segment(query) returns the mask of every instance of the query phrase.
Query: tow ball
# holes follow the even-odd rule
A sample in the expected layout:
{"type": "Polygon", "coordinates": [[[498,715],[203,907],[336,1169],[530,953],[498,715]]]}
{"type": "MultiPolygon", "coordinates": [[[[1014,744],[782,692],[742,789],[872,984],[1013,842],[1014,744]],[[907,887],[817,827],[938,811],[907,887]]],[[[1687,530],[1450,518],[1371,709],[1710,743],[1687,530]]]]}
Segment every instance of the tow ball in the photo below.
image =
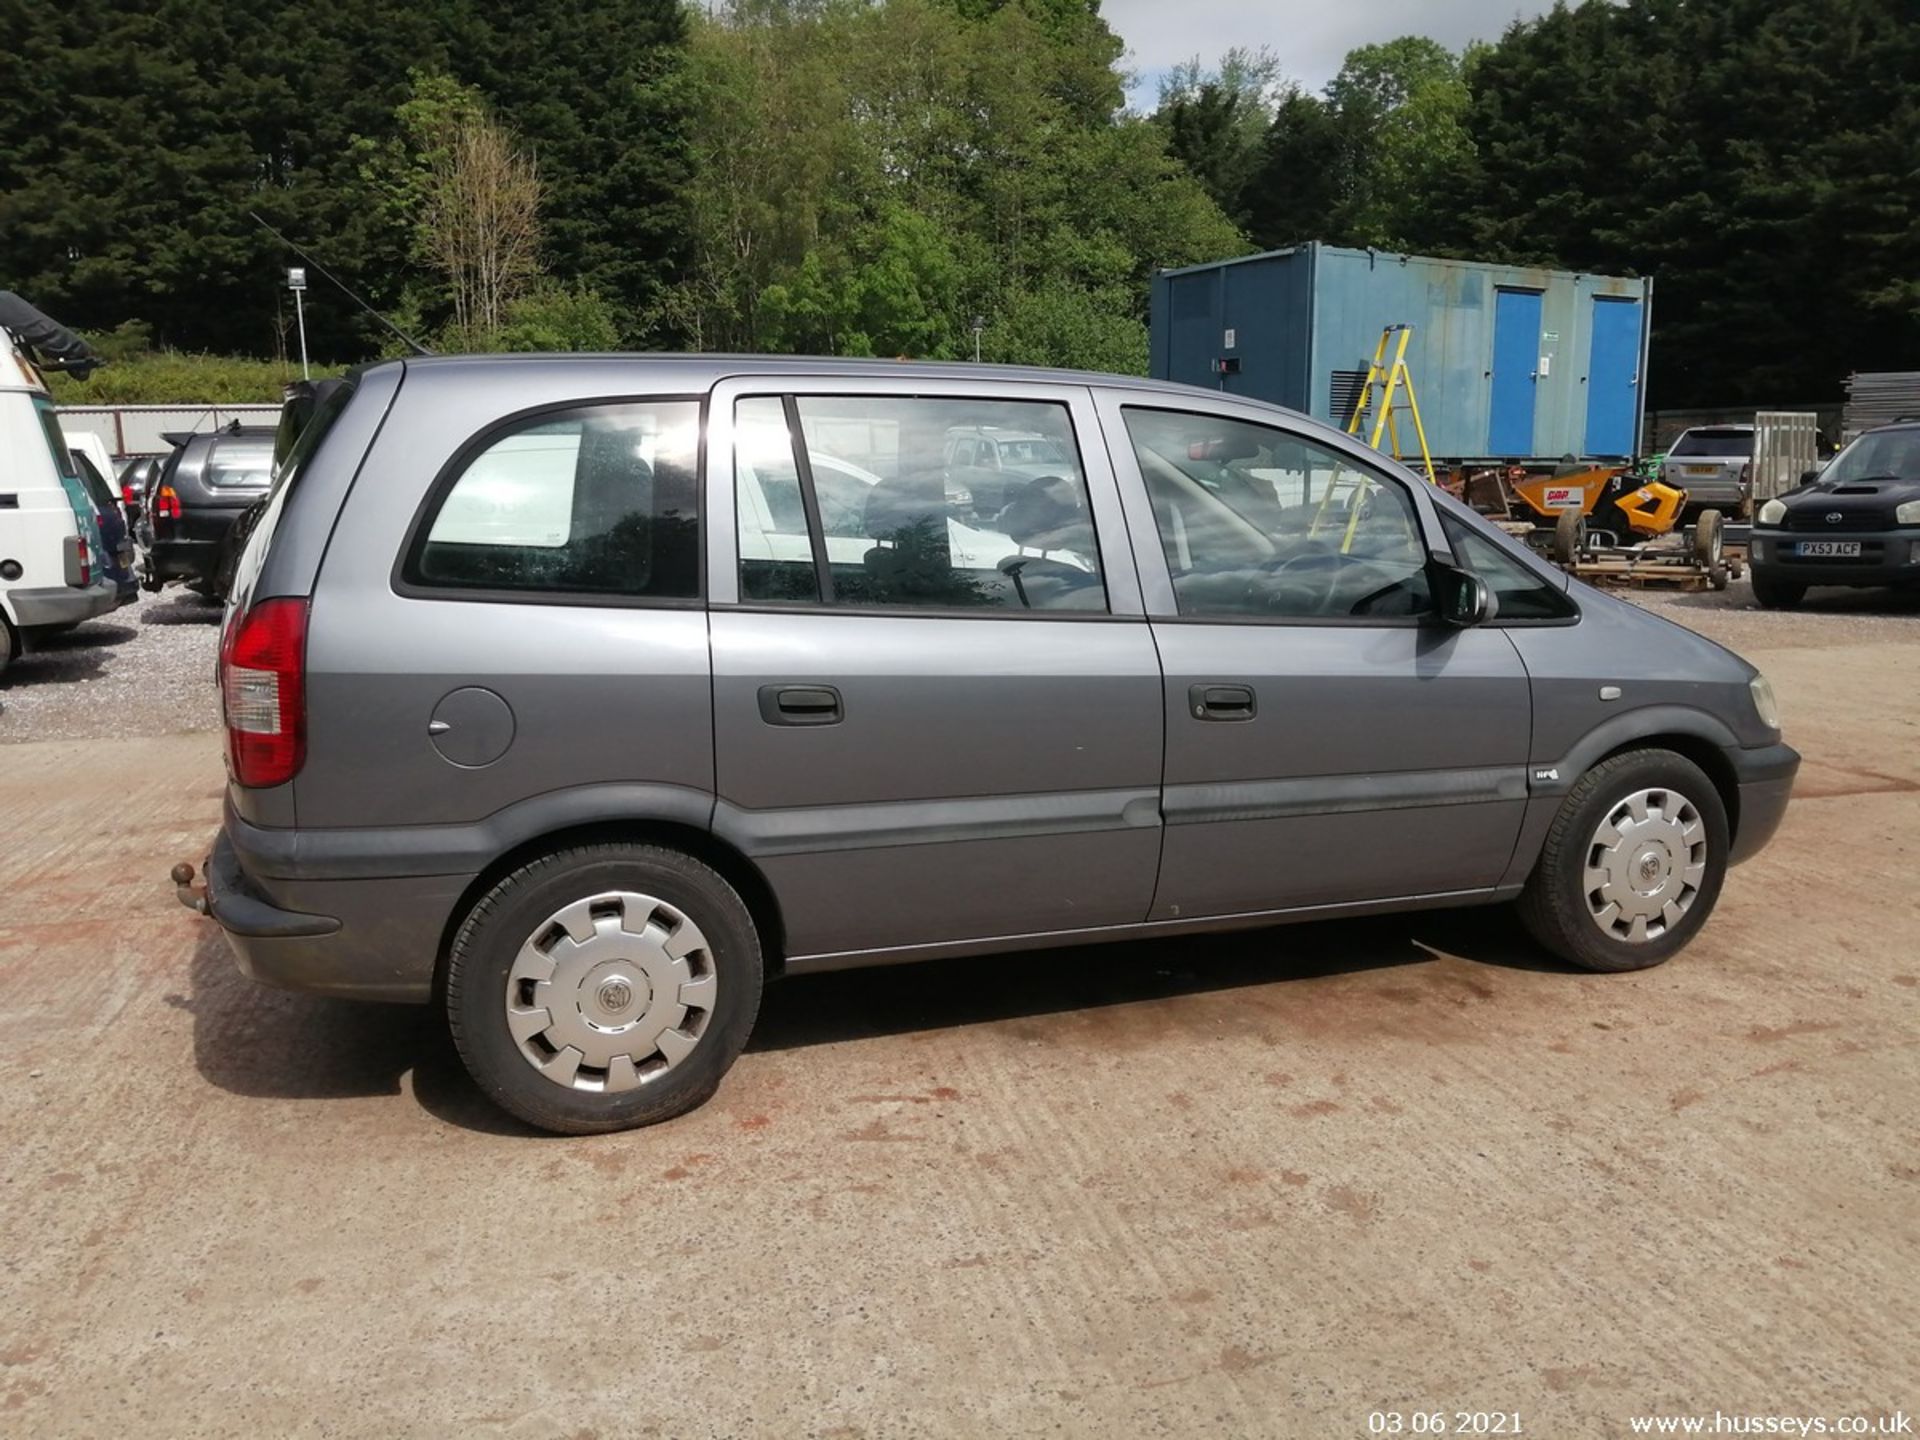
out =
{"type": "Polygon", "coordinates": [[[210,916],[212,912],[204,885],[195,886],[195,867],[189,862],[179,862],[172,868],[171,875],[179,902],[202,916],[210,916]]]}

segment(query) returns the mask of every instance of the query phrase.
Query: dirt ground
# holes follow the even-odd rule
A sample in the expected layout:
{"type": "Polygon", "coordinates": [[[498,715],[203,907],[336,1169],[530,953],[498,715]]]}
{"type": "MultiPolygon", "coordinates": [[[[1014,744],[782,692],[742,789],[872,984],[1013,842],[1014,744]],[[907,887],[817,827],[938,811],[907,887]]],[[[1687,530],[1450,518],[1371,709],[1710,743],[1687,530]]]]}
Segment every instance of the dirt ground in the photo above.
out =
{"type": "MultiPolygon", "coordinates": [[[[122,728],[57,728],[82,675],[11,678],[0,702],[71,738],[32,739],[10,722],[0,756],[0,1147],[6,1159],[0,1314],[0,1434],[662,1436],[1133,1435],[1367,1436],[1375,1412],[1517,1412],[1526,1436],[1625,1436],[1638,1414],[1880,1415],[1920,1400],[1920,607],[1826,600],[1793,617],[1753,612],[1740,586],[1726,596],[1648,602],[1746,653],[1772,675],[1805,770],[1777,842],[1731,877],[1715,920],[1675,963],[1637,976],[1589,977],[1542,962],[1502,912],[1459,912],[796,980],[771,989],[752,1048],[705,1110],[655,1130],[578,1141],[529,1135],[478,1099],[432,1015],[264,992],[236,974],[217,932],[173,902],[165,868],[203,853],[219,808],[219,738],[189,704],[122,728]]],[[[135,629],[83,677],[102,685],[150,627],[135,629]]],[[[157,644],[208,645],[185,624],[152,626],[157,644]]]]}

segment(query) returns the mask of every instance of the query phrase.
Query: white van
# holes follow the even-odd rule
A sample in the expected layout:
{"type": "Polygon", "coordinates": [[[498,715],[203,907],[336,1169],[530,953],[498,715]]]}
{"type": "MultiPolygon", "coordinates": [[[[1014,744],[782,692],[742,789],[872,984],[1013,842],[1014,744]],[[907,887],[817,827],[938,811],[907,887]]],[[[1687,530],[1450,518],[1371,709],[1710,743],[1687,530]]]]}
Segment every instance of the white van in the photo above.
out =
{"type": "Polygon", "coordinates": [[[102,543],[94,513],[42,377],[21,352],[11,332],[0,330],[0,670],[40,636],[54,633],[116,608],[117,590],[105,573],[102,543]]]}

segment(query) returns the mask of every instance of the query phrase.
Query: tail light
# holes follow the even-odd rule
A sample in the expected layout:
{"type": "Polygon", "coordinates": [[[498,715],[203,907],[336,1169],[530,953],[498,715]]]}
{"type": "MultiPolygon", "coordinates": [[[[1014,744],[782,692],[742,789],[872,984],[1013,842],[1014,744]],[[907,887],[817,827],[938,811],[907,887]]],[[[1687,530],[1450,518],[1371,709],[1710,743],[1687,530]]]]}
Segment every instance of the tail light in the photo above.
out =
{"type": "Polygon", "coordinates": [[[127,513],[131,515],[138,509],[139,499],[135,486],[129,483],[121,486],[121,502],[127,513]]]}
{"type": "Polygon", "coordinates": [[[304,661],[308,608],[306,600],[279,598],[261,601],[243,614],[231,617],[222,640],[219,666],[223,713],[227,732],[229,773],[238,784],[255,789],[290,782],[304,761],[304,661]]]}
{"type": "Polygon", "coordinates": [[[171,485],[163,485],[158,490],[154,498],[152,517],[156,524],[161,521],[174,522],[181,518],[183,508],[177,493],[171,485]]]}
{"type": "Polygon", "coordinates": [[[90,547],[84,535],[76,535],[68,538],[65,543],[64,566],[64,577],[69,586],[86,587],[92,583],[90,547]]]}

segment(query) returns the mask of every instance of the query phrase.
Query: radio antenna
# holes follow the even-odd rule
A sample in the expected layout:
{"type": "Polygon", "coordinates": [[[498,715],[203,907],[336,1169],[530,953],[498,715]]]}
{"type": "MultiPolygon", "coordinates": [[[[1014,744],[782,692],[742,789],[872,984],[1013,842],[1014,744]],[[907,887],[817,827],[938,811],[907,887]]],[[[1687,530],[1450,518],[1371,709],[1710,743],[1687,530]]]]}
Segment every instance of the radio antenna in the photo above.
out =
{"type": "Polygon", "coordinates": [[[387,330],[409,347],[415,355],[431,356],[434,352],[401,330],[328,270],[304,248],[289,239],[255,212],[249,210],[248,215],[271,235],[297,254],[312,268],[346,295],[387,330]]]}

